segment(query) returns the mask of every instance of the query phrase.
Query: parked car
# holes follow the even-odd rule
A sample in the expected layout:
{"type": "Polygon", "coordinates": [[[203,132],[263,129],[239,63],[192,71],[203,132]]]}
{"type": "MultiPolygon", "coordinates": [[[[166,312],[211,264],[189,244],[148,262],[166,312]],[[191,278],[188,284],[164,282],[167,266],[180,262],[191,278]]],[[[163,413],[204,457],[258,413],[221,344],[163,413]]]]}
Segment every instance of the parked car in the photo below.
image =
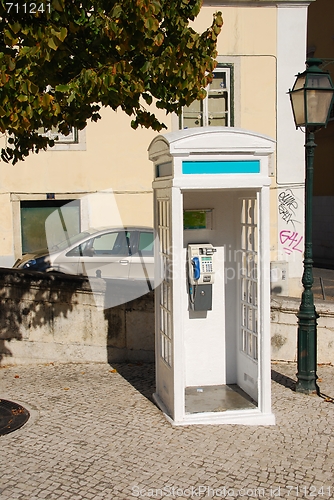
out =
{"type": "Polygon", "coordinates": [[[146,227],[133,227],[89,229],[74,236],[55,246],[50,250],[42,250],[33,254],[26,254],[14,264],[13,268],[47,272],[54,272],[111,279],[134,280],[144,280],[153,284],[154,270],[154,232],[152,228],[146,227]]]}

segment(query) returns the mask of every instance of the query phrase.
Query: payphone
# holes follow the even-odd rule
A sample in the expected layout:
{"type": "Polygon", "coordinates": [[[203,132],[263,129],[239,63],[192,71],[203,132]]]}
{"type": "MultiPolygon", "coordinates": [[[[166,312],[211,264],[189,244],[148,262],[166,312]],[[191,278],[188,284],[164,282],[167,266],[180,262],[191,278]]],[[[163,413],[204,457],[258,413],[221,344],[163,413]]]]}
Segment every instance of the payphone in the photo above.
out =
{"type": "Polygon", "coordinates": [[[212,285],[214,282],[214,266],[213,255],[216,250],[210,243],[198,243],[196,244],[189,244],[187,253],[188,267],[189,304],[192,310],[197,311],[206,311],[212,309],[212,285]]]}

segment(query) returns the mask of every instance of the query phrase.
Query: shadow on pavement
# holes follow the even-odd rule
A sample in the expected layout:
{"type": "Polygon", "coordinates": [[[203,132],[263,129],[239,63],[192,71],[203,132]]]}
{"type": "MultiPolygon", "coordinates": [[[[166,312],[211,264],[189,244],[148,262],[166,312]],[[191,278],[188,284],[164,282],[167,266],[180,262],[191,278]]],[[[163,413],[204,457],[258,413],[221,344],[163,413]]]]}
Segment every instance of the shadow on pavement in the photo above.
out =
{"type": "MultiPolygon", "coordinates": [[[[109,363],[113,368],[138,391],[149,400],[154,403],[152,395],[155,391],[155,363],[146,363],[134,362],[132,363],[109,363]]],[[[271,369],[271,379],[275,382],[293,391],[296,389],[296,380],[293,379],[281,373],[271,369]]],[[[320,391],[319,396],[327,402],[330,402],[334,404],[334,399],[320,391]]]]}
{"type": "MultiPolygon", "coordinates": [[[[293,391],[297,390],[296,389],[296,385],[297,381],[292,379],[289,377],[278,372],[274,370],[271,370],[271,379],[277,383],[293,391]]],[[[320,387],[319,391],[318,396],[324,400],[326,402],[328,402],[334,404],[334,398],[323,393],[320,387]]]]}
{"type": "Polygon", "coordinates": [[[128,363],[110,363],[115,370],[125,379],[137,390],[149,400],[154,403],[152,395],[155,391],[155,363],[144,363],[136,362],[128,363]]]}
{"type": "Polygon", "coordinates": [[[320,397],[326,402],[328,402],[334,404],[334,398],[327,395],[321,392],[321,391],[320,389],[319,396],[320,397]]]}
{"type": "MultiPolygon", "coordinates": [[[[134,362],[132,363],[110,363],[111,366],[140,393],[149,400],[155,404],[152,396],[155,391],[155,363],[140,363],[134,362]]],[[[296,380],[274,370],[271,370],[271,379],[275,382],[295,392],[296,384],[296,380]]],[[[327,402],[334,403],[334,399],[320,391],[319,396],[327,402]]]]}
{"type": "Polygon", "coordinates": [[[284,387],[288,388],[293,391],[295,391],[296,385],[296,381],[285,375],[274,370],[271,370],[271,379],[277,383],[284,386],[284,387]]]}

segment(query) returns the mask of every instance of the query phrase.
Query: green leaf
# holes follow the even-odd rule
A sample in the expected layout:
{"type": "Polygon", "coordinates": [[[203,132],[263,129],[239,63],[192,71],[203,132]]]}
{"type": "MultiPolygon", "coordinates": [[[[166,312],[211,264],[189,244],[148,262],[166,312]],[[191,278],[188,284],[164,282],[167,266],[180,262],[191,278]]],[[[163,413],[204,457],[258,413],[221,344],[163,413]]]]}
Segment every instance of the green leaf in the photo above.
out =
{"type": "Polygon", "coordinates": [[[51,100],[52,100],[50,95],[48,93],[44,93],[42,99],[42,104],[46,109],[50,104],[51,100]]]}
{"type": "Polygon", "coordinates": [[[28,88],[30,93],[35,94],[35,95],[38,94],[39,90],[38,86],[36,85],[32,82],[28,80],[27,82],[28,88]]]}
{"type": "Polygon", "coordinates": [[[15,60],[10,57],[9,59],[8,57],[8,69],[11,71],[13,71],[15,68],[16,67],[15,60]]]}
{"type": "Polygon", "coordinates": [[[15,34],[16,34],[21,30],[21,26],[19,22],[15,22],[14,24],[9,25],[9,26],[13,32],[15,34]]]}
{"type": "Polygon", "coordinates": [[[60,31],[54,30],[56,29],[51,28],[50,32],[54,40],[56,38],[57,40],[64,41],[67,35],[67,29],[64,27],[62,27],[60,31]]]}
{"type": "Polygon", "coordinates": [[[141,68],[141,72],[144,73],[148,72],[151,67],[151,63],[150,61],[146,61],[142,67],[141,68]]]}
{"type": "Polygon", "coordinates": [[[159,22],[156,18],[152,17],[148,17],[145,21],[144,24],[145,28],[151,31],[157,31],[159,28],[159,22]]]}
{"type": "Polygon", "coordinates": [[[4,85],[6,84],[9,77],[8,76],[4,71],[1,71],[0,74],[1,79],[1,83],[4,85]]]}
{"type": "Polygon", "coordinates": [[[153,100],[151,95],[147,94],[148,93],[143,93],[142,96],[147,103],[147,104],[151,105],[153,100]]]}
{"type": "Polygon", "coordinates": [[[121,5],[117,4],[113,7],[113,8],[110,14],[111,17],[117,19],[121,16],[123,10],[121,5]]]}
{"type": "Polygon", "coordinates": [[[70,86],[65,84],[60,84],[55,87],[55,90],[58,92],[62,92],[64,93],[69,91],[70,90],[70,86]]]}
{"type": "Polygon", "coordinates": [[[54,37],[50,37],[47,41],[48,46],[52,49],[55,50],[59,49],[58,48],[58,46],[55,42],[55,38],[54,37]]]}

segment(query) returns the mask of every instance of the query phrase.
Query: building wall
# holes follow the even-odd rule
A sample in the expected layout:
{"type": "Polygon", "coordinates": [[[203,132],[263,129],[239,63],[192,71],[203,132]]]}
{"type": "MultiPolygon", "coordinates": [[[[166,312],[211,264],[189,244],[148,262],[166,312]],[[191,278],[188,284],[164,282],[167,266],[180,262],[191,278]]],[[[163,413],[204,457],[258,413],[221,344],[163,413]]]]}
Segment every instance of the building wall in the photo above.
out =
{"type": "MultiPolygon", "coordinates": [[[[292,248],[294,232],[303,235],[303,138],[294,128],[287,91],[293,83],[295,73],[303,68],[306,49],[306,22],[308,1],[303,0],[247,1],[206,1],[193,26],[201,32],[211,24],[213,13],[219,9],[223,11],[224,25],[218,44],[219,62],[234,64],[234,126],[259,132],[277,140],[277,159],[270,167],[272,178],[271,207],[271,260],[285,263],[288,270],[288,280],[283,284],[280,280],[276,289],[278,293],[299,294],[301,270],[301,251],[292,248]],[[294,199],[293,205],[282,208],[294,211],[294,223],[284,220],[279,212],[280,206],[279,197],[285,198],[287,190],[292,190],[294,199]]],[[[89,124],[85,132],[85,145],[83,151],[50,151],[32,155],[26,161],[14,166],[2,164],[0,176],[0,224],[2,238],[0,242],[0,265],[9,266],[21,255],[20,218],[19,203],[23,200],[45,200],[48,192],[54,194],[55,199],[75,199],[108,189],[116,202],[109,211],[95,207],[82,221],[83,226],[99,220],[99,216],[103,213],[103,225],[121,223],[152,225],[153,204],[151,183],[153,178],[152,167],[147,158],[147,148],[156,133],[145,129],[134,131],[130,128],[130,118],[123,113],[103,110],[103,118],[99,123],[89,124]]],[[[166,123],[170,130],[177,129],[178,121],[176,117],[167,117],[166,123]]],[[[156,111],[161,118],[166,118],[163,111],[156,111]]]]}
{"type": "MultiPolygon", "coordinates": [[[[334,118],[332,118],[327,127],[317,132],[315,140],[317,147],[315,151],[314,166],[313,233],[313,243],[314,259],[317,264],[334,267],[334,172],[334,118]]],[[[324,61],[322,67],[331,73],[332,82],[334,80],[334,40],[333,17],[333,2],[329,0],[317,0],[309,8],[307,48],[309,56],[320,58],[324,61]]]]}

